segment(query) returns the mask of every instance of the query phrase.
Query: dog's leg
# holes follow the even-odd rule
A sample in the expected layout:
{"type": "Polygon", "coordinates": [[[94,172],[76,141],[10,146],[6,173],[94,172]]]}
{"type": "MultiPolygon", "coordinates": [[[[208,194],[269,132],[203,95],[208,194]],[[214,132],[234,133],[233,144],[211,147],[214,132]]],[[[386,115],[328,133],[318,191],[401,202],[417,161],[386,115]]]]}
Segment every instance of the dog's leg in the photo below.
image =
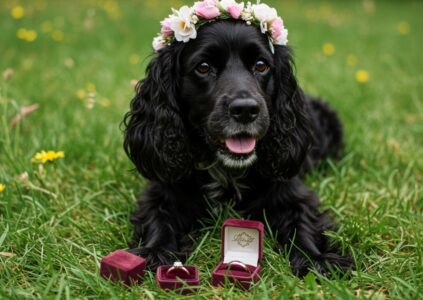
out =
{"type": "Polygon", "coordinates": [[[290,212],[296,216],[290,231],[290,239],[287,243],[289,251],[291,267],[294,273],[301,277],[305,276],[312,267],[325,276],[330,276],[331,272],[339,270],[342,274],[353,268],[353,263],[351,258],[347,256],[343,256],[339,254],[337,249],[331,247],[329,239],[323,231],[333,229],[332,224],[326,213],[320,213],[313,208],[306,205],[299,205],[295,211],[290,212]]]}
{"type": "Polygon", "coordinates": [[[201,206],[191,201],[192,196],[184,195],[181,188],[156,183],[152,183],[143,196],[139,200],[137,210],[131,215],[131,222],[134,227],[134,232],[130,247],[134,249],[130,251],[147,259],[147,267],[151,270],[155,270],[159,265],[170,264],[178,260],[185,261],[192,251],[194,229],[199,227],[196,223],[202,211],[201,206]]]}
{"type": "MultiPolygon", "coordinates": [[[[266,195],[266,199],[259,200],[257,203],[265,203],[264,212],[272,232],[277,234],[276,237],[280,246],[286,249],[289,254],[291,265],[293,272],[299,276],[304,276],[308,273],[310,269],[314,268],[319,272],[327,276],[331,273],[331,270],[339,269],[341,272],[345,272],[353,267],[353,263],[350,257],[340,255],[337,250],[331,247],[329,238],[324,234],[325,230],[331,230],[333,226],[326,213],[318,213],[319,200],[315,194],[307,189],[303,183],[297,177],[288,182],[276,184],[266,190],[270,192],[266,195]]],[[[258,214],[251,216],[259,218],[258,214]]],[[[257,208],[253,209],[258,213],[257,208]]]]}

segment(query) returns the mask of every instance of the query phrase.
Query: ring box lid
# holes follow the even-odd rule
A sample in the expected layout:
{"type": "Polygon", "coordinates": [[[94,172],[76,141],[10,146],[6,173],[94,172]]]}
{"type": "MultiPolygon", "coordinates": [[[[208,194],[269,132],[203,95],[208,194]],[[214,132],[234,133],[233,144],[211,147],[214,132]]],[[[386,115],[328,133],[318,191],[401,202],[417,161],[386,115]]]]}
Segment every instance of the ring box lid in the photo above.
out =
{"type": "Polygon", "coordinates": [[[239,261],[245,264],[256,267],[261,263],[263,250],[264,226],[262,222],[249,220],[229,219],[224,222],[222,229],[222,247],[223,263],[228,263],[232,261],[239,261]]]}

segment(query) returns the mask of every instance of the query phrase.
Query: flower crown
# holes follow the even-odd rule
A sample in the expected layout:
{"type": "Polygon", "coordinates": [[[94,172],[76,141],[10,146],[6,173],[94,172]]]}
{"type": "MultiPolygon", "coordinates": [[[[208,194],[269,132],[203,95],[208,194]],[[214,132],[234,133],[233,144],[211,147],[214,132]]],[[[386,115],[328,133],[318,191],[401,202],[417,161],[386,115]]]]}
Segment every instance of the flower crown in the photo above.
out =
{"type": "Polygon", "coordinates": [[[228,19],[243,20],[249,25],[254,25],[260,28],[262,33],[268,36],[271,50],[274,54],[274,49],[273,45],[287,45],[288,30],[284,28],[283,20],[278,16],[275,8],[272,8],[265,4],[259,4],[260,0],[257,0],[257,4],[251,4],[251,2],[244,3],[244,2],[239,3],[234,0],[202,0],[194,3],[193,7],[183,6],[178,10],[172,9],[173,13],[166,18],[161,23],[161,32],[153,41],[153,47],[156,52],[168,46],[175,41],[187,43],[188,41],[197,37],[197,29],[203,25],[214,21],[228,19]]]}

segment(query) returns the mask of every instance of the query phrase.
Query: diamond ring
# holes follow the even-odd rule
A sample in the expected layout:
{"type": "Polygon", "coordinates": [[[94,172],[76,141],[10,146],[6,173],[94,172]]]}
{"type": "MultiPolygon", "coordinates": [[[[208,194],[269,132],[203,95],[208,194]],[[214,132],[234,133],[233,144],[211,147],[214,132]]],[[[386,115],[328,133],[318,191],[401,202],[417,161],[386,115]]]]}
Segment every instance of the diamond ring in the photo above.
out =
{"type": "Polygon", "coordinates": [[[174,262],[173,266],[168,269],[166,273],[166,275],[168,275],[175,272],[176,271],[180,270],[183,271],[186,275],[190,275],[190,273],[187,268],[184,267],[182,263],[183,262],[176,261],[178,262],[174,262]]]}

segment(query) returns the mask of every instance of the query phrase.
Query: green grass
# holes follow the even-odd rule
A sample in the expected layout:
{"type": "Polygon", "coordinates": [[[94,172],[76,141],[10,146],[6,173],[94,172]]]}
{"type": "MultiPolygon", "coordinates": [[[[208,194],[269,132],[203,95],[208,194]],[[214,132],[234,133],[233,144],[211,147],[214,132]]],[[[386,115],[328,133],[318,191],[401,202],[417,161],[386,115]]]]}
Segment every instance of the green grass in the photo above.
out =
{"type": "MultiPolygon", "coordinates": [[[[0,260],[0,299],[136,299],[169,298],[177,295],[159,290],[155,285],[154,274],[148,272],[143,283],[130,289],[108,282],[99,276],[98,264],[102,256],[118,248],[125,248],[132,231],[128,218],[137,196],[145,182],[131,171],[132,166],[122,150],[122,136],[119,125],[133,95],[131,80],[142,78],[151,53],[150,42],[159,29],[159,20],[168,14],[170,6],[177,7],[180,1],[28,1],[3,0],[0,4],[0,72],[11,67],[15,73],[11,79],[0,78],[0,183],[7,186],[0,194],[0,260]],[[36,152],[48,149],[65,151],[65,157],[45,165],[43,171],[30,161],[36,152]],[[22,107],[37,102],[40,107],[13,128],[8,124],[22,107]],[[17,38],[16,33],[19,27],[37,31],[36,41],[28,42],[17,38]],[[10,10],[18,3],[25,8],[24,17],[18,20],[11,17],[10,10]],[[91,100],[79,90],[92,89],[96,90],[91,100]],[[29,174],[27,181],[16,178],[25,171],[29,174]],[[15,254],[9,258],[4,252],[15,254]]],[[[420,56],[423,43],[421,36],[423,3],[408,1],[271,1],[278,9],[290,31],[290,44],[295,50],[298,77],[303,88],[310,93],[327,99],[336,108],[345,124],[347,154],[340,162],[331,163],[327,171],[311,173],[306,182],[320,195],[324,208],[330,209],[340,227],[338,232],[329,234],[356,259],[358,268],[350,278],[324,279],[313,273],[302,280],[292,275],[287,258],[271,249],[274,241],[268,236],[265,243],[262,279],[252,290],[242,291],[230,287],[212,288],[210,284],[211,272],[220,259],[220,226],[226,216],[219,218],[214,227],[205,229],[189,262],[200,267],[202,284],[194,298],[211,299],[346,299],[353,298],[390,299],[423,299],[423,201],[422,197],[423,163],[423,61],[420,56]],[[359,83],[354,76],[361,68],[369,73],[369,82],[359,83]],[[327,56],[321,51],[324,43],[334,44],[335,54],[327,56]],[[346,58],[353,54],[357,63],[348,65],[346,58]],[[402,26],[404,35],[397,30],[402,26]]]]}

